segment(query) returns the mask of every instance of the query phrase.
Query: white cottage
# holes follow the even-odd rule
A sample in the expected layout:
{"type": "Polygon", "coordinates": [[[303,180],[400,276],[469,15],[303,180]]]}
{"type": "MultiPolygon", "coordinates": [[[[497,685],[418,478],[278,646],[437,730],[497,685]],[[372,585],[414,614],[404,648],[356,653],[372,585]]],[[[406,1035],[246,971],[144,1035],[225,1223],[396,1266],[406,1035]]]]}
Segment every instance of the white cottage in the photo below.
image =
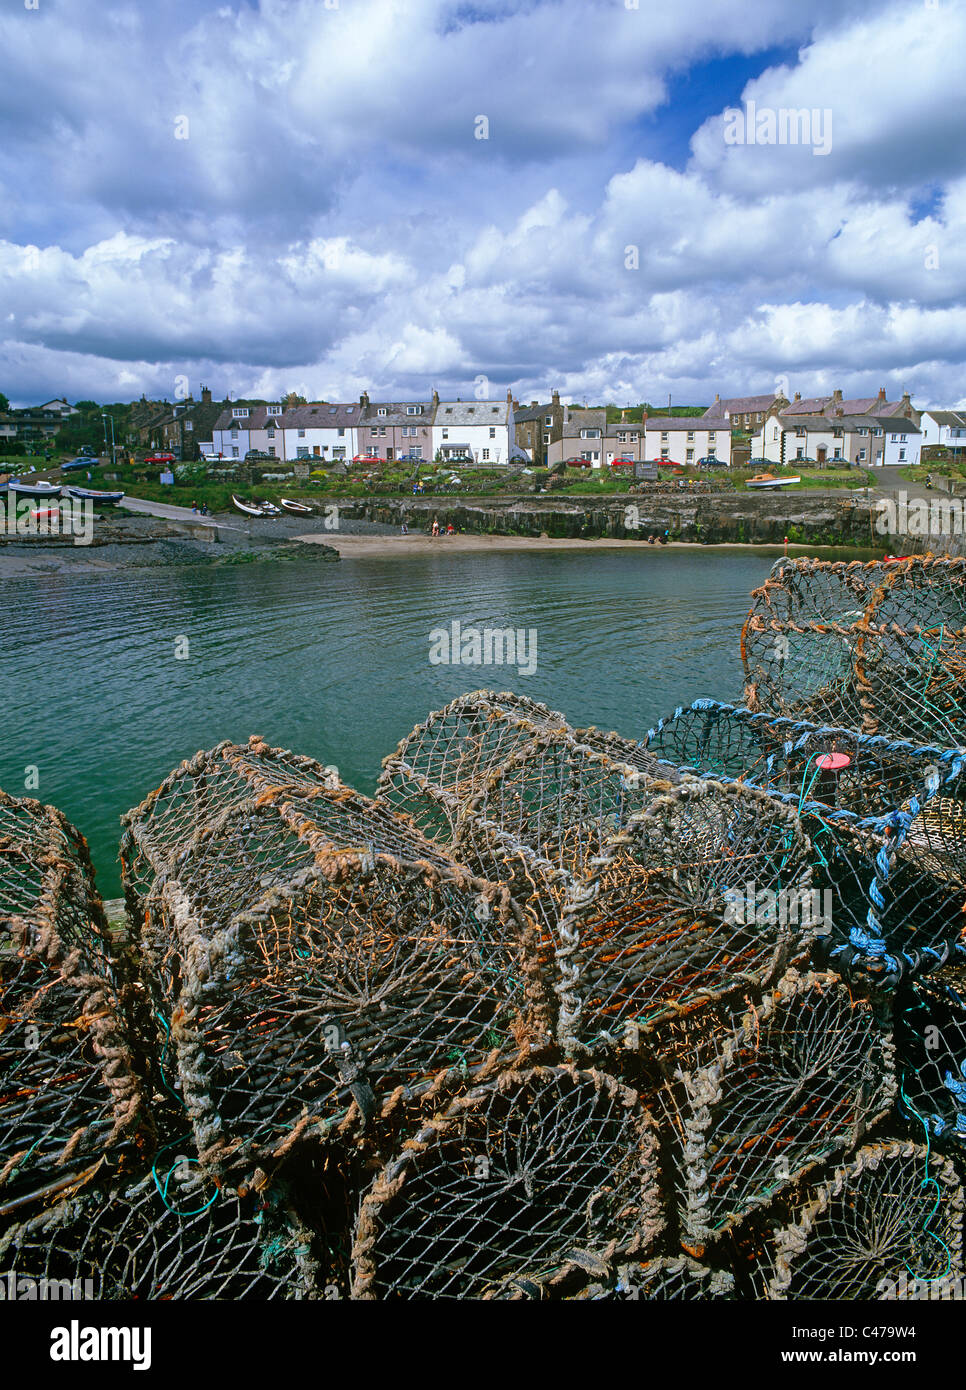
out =
{"type": "Polygon", "coordinates": [[[432,430],[433,456],[441,455],[444,460],[470,457],[479,466],[506,466],[513,456],[521,455],[526,458],[524,451],[516,444],[512,396],[508,391],[506,401],[496,403],[488,401],[439,401],[436,407],[432,430]]]}

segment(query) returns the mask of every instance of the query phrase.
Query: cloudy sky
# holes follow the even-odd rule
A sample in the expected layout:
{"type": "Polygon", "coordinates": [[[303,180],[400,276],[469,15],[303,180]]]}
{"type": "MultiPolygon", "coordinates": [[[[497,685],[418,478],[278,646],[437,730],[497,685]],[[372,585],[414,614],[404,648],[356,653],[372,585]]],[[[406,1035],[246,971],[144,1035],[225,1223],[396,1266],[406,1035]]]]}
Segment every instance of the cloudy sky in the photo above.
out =
{"type": "Polygon", "coordinates": [[[310,398],[353,399],[361,390],[387,397],[513,393],[527,402],[557,387],[566,399],[700,403],[721,395],[772,390],[912,393],[918,404],[966,404],[966,84],[966,0],[473,0],[262,0],[224,5],[205,0],[0,0],[0,388],[19,406],[62,394],[106,400],[169,397],[208,383],[218,398],[298,390],[310,398]],[[768,113],[805,110],[817,112],[811,144],[769,143],[768,113]],[[733,110],[759,113],[743,144],[733,110]]]}

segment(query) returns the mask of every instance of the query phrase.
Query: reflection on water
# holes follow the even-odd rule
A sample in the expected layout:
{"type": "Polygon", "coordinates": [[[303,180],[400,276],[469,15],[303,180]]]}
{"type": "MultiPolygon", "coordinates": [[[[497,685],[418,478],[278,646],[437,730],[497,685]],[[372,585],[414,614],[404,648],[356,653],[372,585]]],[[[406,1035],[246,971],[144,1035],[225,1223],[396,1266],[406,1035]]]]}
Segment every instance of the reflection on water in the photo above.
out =
{"type": "Polygon", "coordinates": [[[436,555],[423,558],[131,572],[114,576],[50,576],[6,581],[7,619],[0,672],[5,728],[0,759],[0,785],[15,796],[24,792],[25,768],[38,767],[40,799],[59,805],[89,838],[103,893],[117,895],[118,816],[152,789],[179,761],[225,737],[241,740],[253,733],[338,766],[344,780],[370,793],[382,758],[427,711],[466,691],[482,687],[516,690],[560,709],[577,725],[596,724],[639,737],[660,715],[703,694],[734,699],[742,688],[737,639],[751,590],[765,579],[772,561],[756,554],[692,551],[436,555]],[[538,668],[531,676],[501,666],[431,665],[429,633],[456,620],[465,626],[537,630],[538,668]]]}

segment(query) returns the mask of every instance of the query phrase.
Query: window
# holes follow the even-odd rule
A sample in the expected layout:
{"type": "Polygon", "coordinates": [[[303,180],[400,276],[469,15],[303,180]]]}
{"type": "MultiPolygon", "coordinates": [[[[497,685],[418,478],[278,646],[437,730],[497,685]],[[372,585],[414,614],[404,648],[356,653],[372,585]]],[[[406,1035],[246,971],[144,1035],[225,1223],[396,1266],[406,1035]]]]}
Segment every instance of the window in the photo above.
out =
{"type": "Polygon", "coordinates": [[[345,447],[334,447],[333,452],[333,458],[335,459],[344,460],[346,456],[346,451],[345,447]]]}
{"type": "Polygon", "coordinates": [[[891,442],[897,442],[898,440],[898,435],[896,434],[892,434],[891,437],[891,442]]]}
{"type": "Polygon", "coordinates": [[[270,426],[267,431],[267,439],[275,439],[276,432],[274,428],[270,426]]]}
{"type": "Polygon", "coordinates": [[[716,458],[716,447],[709,447],[708,457],[712,459],[716,458]]]}
{"type": "Polygon", "coordinates": [[[416,445],[412,447],[411,452],[412,457],[416,459],[421,459],[422,453],[422,445],[416,445]]]}
{"type": "Polygon", "coordinates": [[[906,457],[906,452],[905,448],[900,448],[898,456],[899,461],[904,461],[906,457]]]}
{"type": "Polygon", "coordinates": [[[581,438],[595,439],[600,437],[600,430],[595,428],[586,428],[581,430],[581,438]]]}
{"type": "Polygon", "coordinates": [[[833,438],[843,438],[843,431],[841,427],[834,427],[833,430],[833,438]]]}
{"type": "Polygon", "coordinates": [[[345,436],[345,428],[338,428],[337,434],[340,438],[345,436]]]}
{"type": "Polygon", "coordinates": [[[667,442],[669,438],[669,435],[667,431],[661,431],[661,440],[662,444],[667,442]]]}
{"type": "Polygon", "coordinates": [[[377,411],[378,416],[383,417],[387,416],[388,411],[386,407],[379,407],[377,411]]]}
{"type": "Polygon", "coordinates": [[[551,443],[551,436],[549,433],[544,435],[543,440],[544,446],[549,446],[551,443]]]}
{"type": "Polygon", "coordinates": [[[877,427],[873,432],[873,437],[877,438],[882,436],[882,429],[877,427]]]}
{"type": "Polygon", "coordinates": [[[246,408],[239,408],[237,409],[233,409],[232,413],[233,417],[238,419],[247,418],[249,414],[249,410],[246,408]]]}
{"type": "Polygon", "coordinates": [[[239,458],[239,451],[238,447],[232,447],[232,458],[239,458]]]}
{"type": "Polygon", "coordinates": [[[496,431],[495,427],[490,427],[489,432],[489,439],[495,439],[496,435],[496,431]]]}
{"type": "Polygon", "coordinates": [[[667,447],[662,447],[660,452],[660,456],[662,460],[667,460],[669,455],[669,451],[667,447]]]}
{"type": "Polygon", "coordinates": [[[488,461],[490,457],[490,450],[486,448],[482,449],[482,457],[484,461],[488,461]]]}
{"type": "Polygon", "coordinates": [[[369,445],[367,448],[367,458],[372,459],[378,457],[378,447],[369,445]]]}
{"type": "Polygon", "coordinates": [[[233,427],[231,432],[231,436],[233,440],[237,439],[239,437],[239,433],[238,429],[233,427]]]}
{"type": "Polygon", "coordinates": [[[298,438],[304,438],[306,433],[305,429],[300,428],[298,431],[298,438]]]}
{"type": "Polygon", "coordinates": [[[694,457],[694,448],[686,448],[686,462],[692,462],[694,457]]]}
{"type": "Polygon", "coordinates": [[[421,413],[421,407],[417,405],[407,406],[407,415],[417,415],[421,413]]]}
{"type": "Polygon", "coordinates": [[[708,437],[709,443],[713,443],[716,439],[716,431],[709,431],[708,437]]]}
{"type": "Polygon", "coordinates": [[[837,460],[841,459],[842,455],[840,446],[836,446],[834,449],[833,458],[837,460]]]}
{"type": "Polygon", "coordinates": [[[297,446],[297,458],[301,459],[310,457],[310,453],[307,446],[297,446]]]}
{"type": "Polygon", "coordinates": [[[806,435],[806,430],[804,426],[797,426],[795,430],[796,437],[800,437],[804,438],[806,435]]]}
{"type": "Polygon", "coordinates": [[[779,428],[777,425],[773,427],[773,440],[777,440],[779,437],[779,428]]]}
{"type": "Polygon", "coordinates": [[[193,422],[190,420],[185,420],[184,425],[184,430],[193,430],[193,422]]]}
{"type": "Polygon", "coordinates": [[[552,427],[552,416],[548,414],[545,418],[545,427],[552,427]]]}
{"type": "Polygon", "coordinates": [[[266,408],[266,412],[268,416],[280,415],[282,412],[282,407],[279,405],[271,405],[266,408]]]}
{"type": "Polygon", "coordinates": [[[444,427],[442,430],[442,439],[448,439],[449,435],[448,428],[444,427]]]}
{"type": "Polygon", "coordinates": [[[687,433],[687,442],[694,442],[694,431],[690,429],[687,433]]]}
{"type": "Polygon", "coordinates": [[[796,452],[796,459],[800,460],[804,458],[804,449],[801,447],[799,447],[796,452]]]}
{"type": "Polygon", "coordinates": [[[859,427],[857,432],[859,436],[863,436],[864,437],[868,435],[868,431],[867,427],[859,427]]]}
{"type": "Polygon", "coordinates": [[[276,448],[274,445],[270,445],[268,451],[268,452],[272,457],[276,457],[276,448]]]}

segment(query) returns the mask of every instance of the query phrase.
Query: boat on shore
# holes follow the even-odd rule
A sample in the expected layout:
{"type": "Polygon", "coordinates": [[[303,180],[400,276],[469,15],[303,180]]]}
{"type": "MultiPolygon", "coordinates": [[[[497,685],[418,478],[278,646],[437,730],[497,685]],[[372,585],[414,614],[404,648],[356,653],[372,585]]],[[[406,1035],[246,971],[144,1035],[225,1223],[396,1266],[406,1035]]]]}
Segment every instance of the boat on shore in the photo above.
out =
{"type": "Polygon", "coordinates": [[[126,494],[122,491],[112,492],[70,486],[66,486],[62,489],[64,497],[76,500],[90,500],[100,505],[114,505],[120,502],[126,494]]]}
{"type": "Polygon", "coordinates": [[[294,514],[303,515],[310,515],[314,513],[314,508],[298,501],[282,497],[280,500],[281,507],[286,511],[294,514]]]}
{"type": "Polygon", "coordinates": [[[61,485],[38,481],[34,483],[23,482],[19,479],[12,479],[0,488],[0,492],[20,498],[59,499],[62,492],[61,485]]]}
{"type": "Polygon", "coordinates": [[[801,482],[801,476],[779,477],[773,474],[765,472],[747,480],[745,485],[749,488],[779,488],[786,485],[801,482]]]}
{"type": "Polygon", "coordinates": [[[232,501],[236,508],[242,513],[252,517],[267,516],[281,516],[281,510],[272,503],[267,501],[246,503],[232,493],[232,501]]]}

